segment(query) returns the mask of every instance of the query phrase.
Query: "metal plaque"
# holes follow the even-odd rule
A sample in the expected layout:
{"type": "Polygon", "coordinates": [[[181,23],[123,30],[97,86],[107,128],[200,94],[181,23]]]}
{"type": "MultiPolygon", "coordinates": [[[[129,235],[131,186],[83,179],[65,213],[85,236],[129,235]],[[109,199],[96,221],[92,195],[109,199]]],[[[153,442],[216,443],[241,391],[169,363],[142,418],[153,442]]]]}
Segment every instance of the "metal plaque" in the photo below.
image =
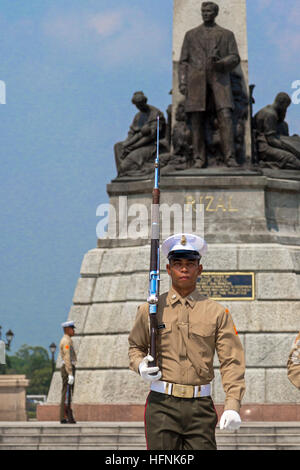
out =
{"type": "Polygon", "coordinates": [[[203,272],[197,281],[197,289],[204,295],[215,300],[255,300],[255,295],[254,272],[203,272]]]}

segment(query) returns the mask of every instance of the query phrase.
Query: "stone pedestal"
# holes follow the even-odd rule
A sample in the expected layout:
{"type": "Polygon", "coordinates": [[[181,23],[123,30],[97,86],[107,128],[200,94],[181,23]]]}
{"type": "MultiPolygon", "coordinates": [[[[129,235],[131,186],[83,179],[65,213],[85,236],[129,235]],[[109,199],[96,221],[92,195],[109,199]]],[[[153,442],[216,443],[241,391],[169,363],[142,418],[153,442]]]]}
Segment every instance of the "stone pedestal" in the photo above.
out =
{"type": "Polygon", "coordinates": [[[26,410],[26,388],[29,384],[29,382],[24,375],[0,375],[0,421],[27,421],[26,410]]]}
{"type": "MultiPolygon", "coordinates": [[[[177,204],[183,209],[182,213],[201,211],[204,216],[204,233],[209,249],[203,261],[204,270],[212,272],[253,272],[255,281],[254,301],[219,301],[231,311],[246,353],[246,391],[242,413],[244,419],[265,419],[279,421],[292,419],[291,407],[299,400],[299,391],[293,387],[287,379],[286,364],[292,342],[299,330],[300,286],[300,181],[289,179],[289,173],[282,172],[279,179],[273,172],[264,173],[228,171],[224,174],[207,171],[161,178],[161,204],[177,204]],[[276,414],[276,404],[281,404],[280,415],[276,414]]],[[[84,257],[69,316],[77,325],[74,341],[78,356],[74,402],[74,408],[81,420],[129,420],[143,417],[143,408],[148,392],[148,387],[139,376],[128,370],[128,334],[132,326],[138,304],[146,301],[148,289],[149,237],[135,239],[100,239],[97,248],[90,250],[84,257]]],[[[150,211],[153,180],[109,184],[108,189],[111,204],[116,208],[117,222],[124,216],[124,212],[118,213],[119,206],[124,209],[124,199],[120,206],[120,197],[127,198],[128,213],[134,204],[141,203],[150,211]]],[[[47,402],[38,413],[39,419],[51,419],[60,399],[61,382],[60,373],[56,370],[51,385],[47,402]]],[[[216,376],[213,385],[213,398],[220,406],[224,400],[217,359],[215,359],[216,376]]],[[[169,279],[165,270],[166,258],[161,260],[161,293],[169,289],[169,279]]],[[[162,239],[171,234],[163,233],[162,239]]]]}

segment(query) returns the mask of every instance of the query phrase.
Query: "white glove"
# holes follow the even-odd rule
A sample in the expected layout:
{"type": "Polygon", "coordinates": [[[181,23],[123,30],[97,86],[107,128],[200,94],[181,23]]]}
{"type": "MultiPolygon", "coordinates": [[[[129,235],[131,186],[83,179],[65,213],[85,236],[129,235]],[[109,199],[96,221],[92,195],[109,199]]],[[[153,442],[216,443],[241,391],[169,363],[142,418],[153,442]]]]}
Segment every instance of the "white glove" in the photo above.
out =
{"type": "Polygon", "coordinates": [[[74,383],[74,376],[72,375],[68,375],[68,383],[69,385],[73,385],[74,383]]]}
{"type": "Polygon", "coordinates": [[[223,412],[223,413],[220,420],[220,429],[222,430],[233,431],[238,430],[241,424],[241,420],[240,416],[236,411],[232,410],[227,410],[223,412]]]}
{"type": "Polygon", "coordinates": [[[156,381],[160,379],[162,374],[158,367],[148,367],[148,363],[153,361],[154,360],[152,356],[151,355],[147,355],[141,362],[139,365],[139,370],[140,374],[144,381],[148,382],[152,383],[150,382],[156,381]],[[158,373],[154,375],[149,375],[154,373],[158,373]]]}

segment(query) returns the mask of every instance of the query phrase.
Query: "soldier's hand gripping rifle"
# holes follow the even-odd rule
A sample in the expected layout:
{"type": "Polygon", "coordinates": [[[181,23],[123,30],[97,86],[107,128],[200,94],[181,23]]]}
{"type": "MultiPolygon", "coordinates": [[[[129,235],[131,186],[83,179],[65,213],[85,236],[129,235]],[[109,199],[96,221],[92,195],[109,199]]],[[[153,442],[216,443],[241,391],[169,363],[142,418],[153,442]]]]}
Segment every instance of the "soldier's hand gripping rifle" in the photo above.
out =
{"type": "Polygon", "coordinates": [[[154,186],[152,194],[151,228],[151,242],[150,261],[149,284],[149,295],[147,301],[149,305],[150,325],[150,354],[154,359],[153,363],[149,363],[149,367],[152,367],[156,365],[156,335],[157,329],[156,322],[157,324],[156,316],[158,308],[159,287],[160,275],[160,211],[159,213],[160,197],[159,183],[160,177],[159,148],[159,117],[157,117],[157,146],[155,164],[155,169],[154,186]]]}

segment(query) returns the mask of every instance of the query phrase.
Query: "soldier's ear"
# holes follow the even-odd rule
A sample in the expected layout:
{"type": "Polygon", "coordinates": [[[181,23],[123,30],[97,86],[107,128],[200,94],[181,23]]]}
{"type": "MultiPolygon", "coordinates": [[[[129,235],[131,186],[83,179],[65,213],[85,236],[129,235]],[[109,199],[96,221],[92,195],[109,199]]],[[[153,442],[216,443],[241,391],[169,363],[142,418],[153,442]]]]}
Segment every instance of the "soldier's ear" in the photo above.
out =
{"type": "Polygon", "coordinates": [[[171,269],[170,271],[170,264],[167,264],[166,267],[167,272],[170,276],[171,269]]]}

